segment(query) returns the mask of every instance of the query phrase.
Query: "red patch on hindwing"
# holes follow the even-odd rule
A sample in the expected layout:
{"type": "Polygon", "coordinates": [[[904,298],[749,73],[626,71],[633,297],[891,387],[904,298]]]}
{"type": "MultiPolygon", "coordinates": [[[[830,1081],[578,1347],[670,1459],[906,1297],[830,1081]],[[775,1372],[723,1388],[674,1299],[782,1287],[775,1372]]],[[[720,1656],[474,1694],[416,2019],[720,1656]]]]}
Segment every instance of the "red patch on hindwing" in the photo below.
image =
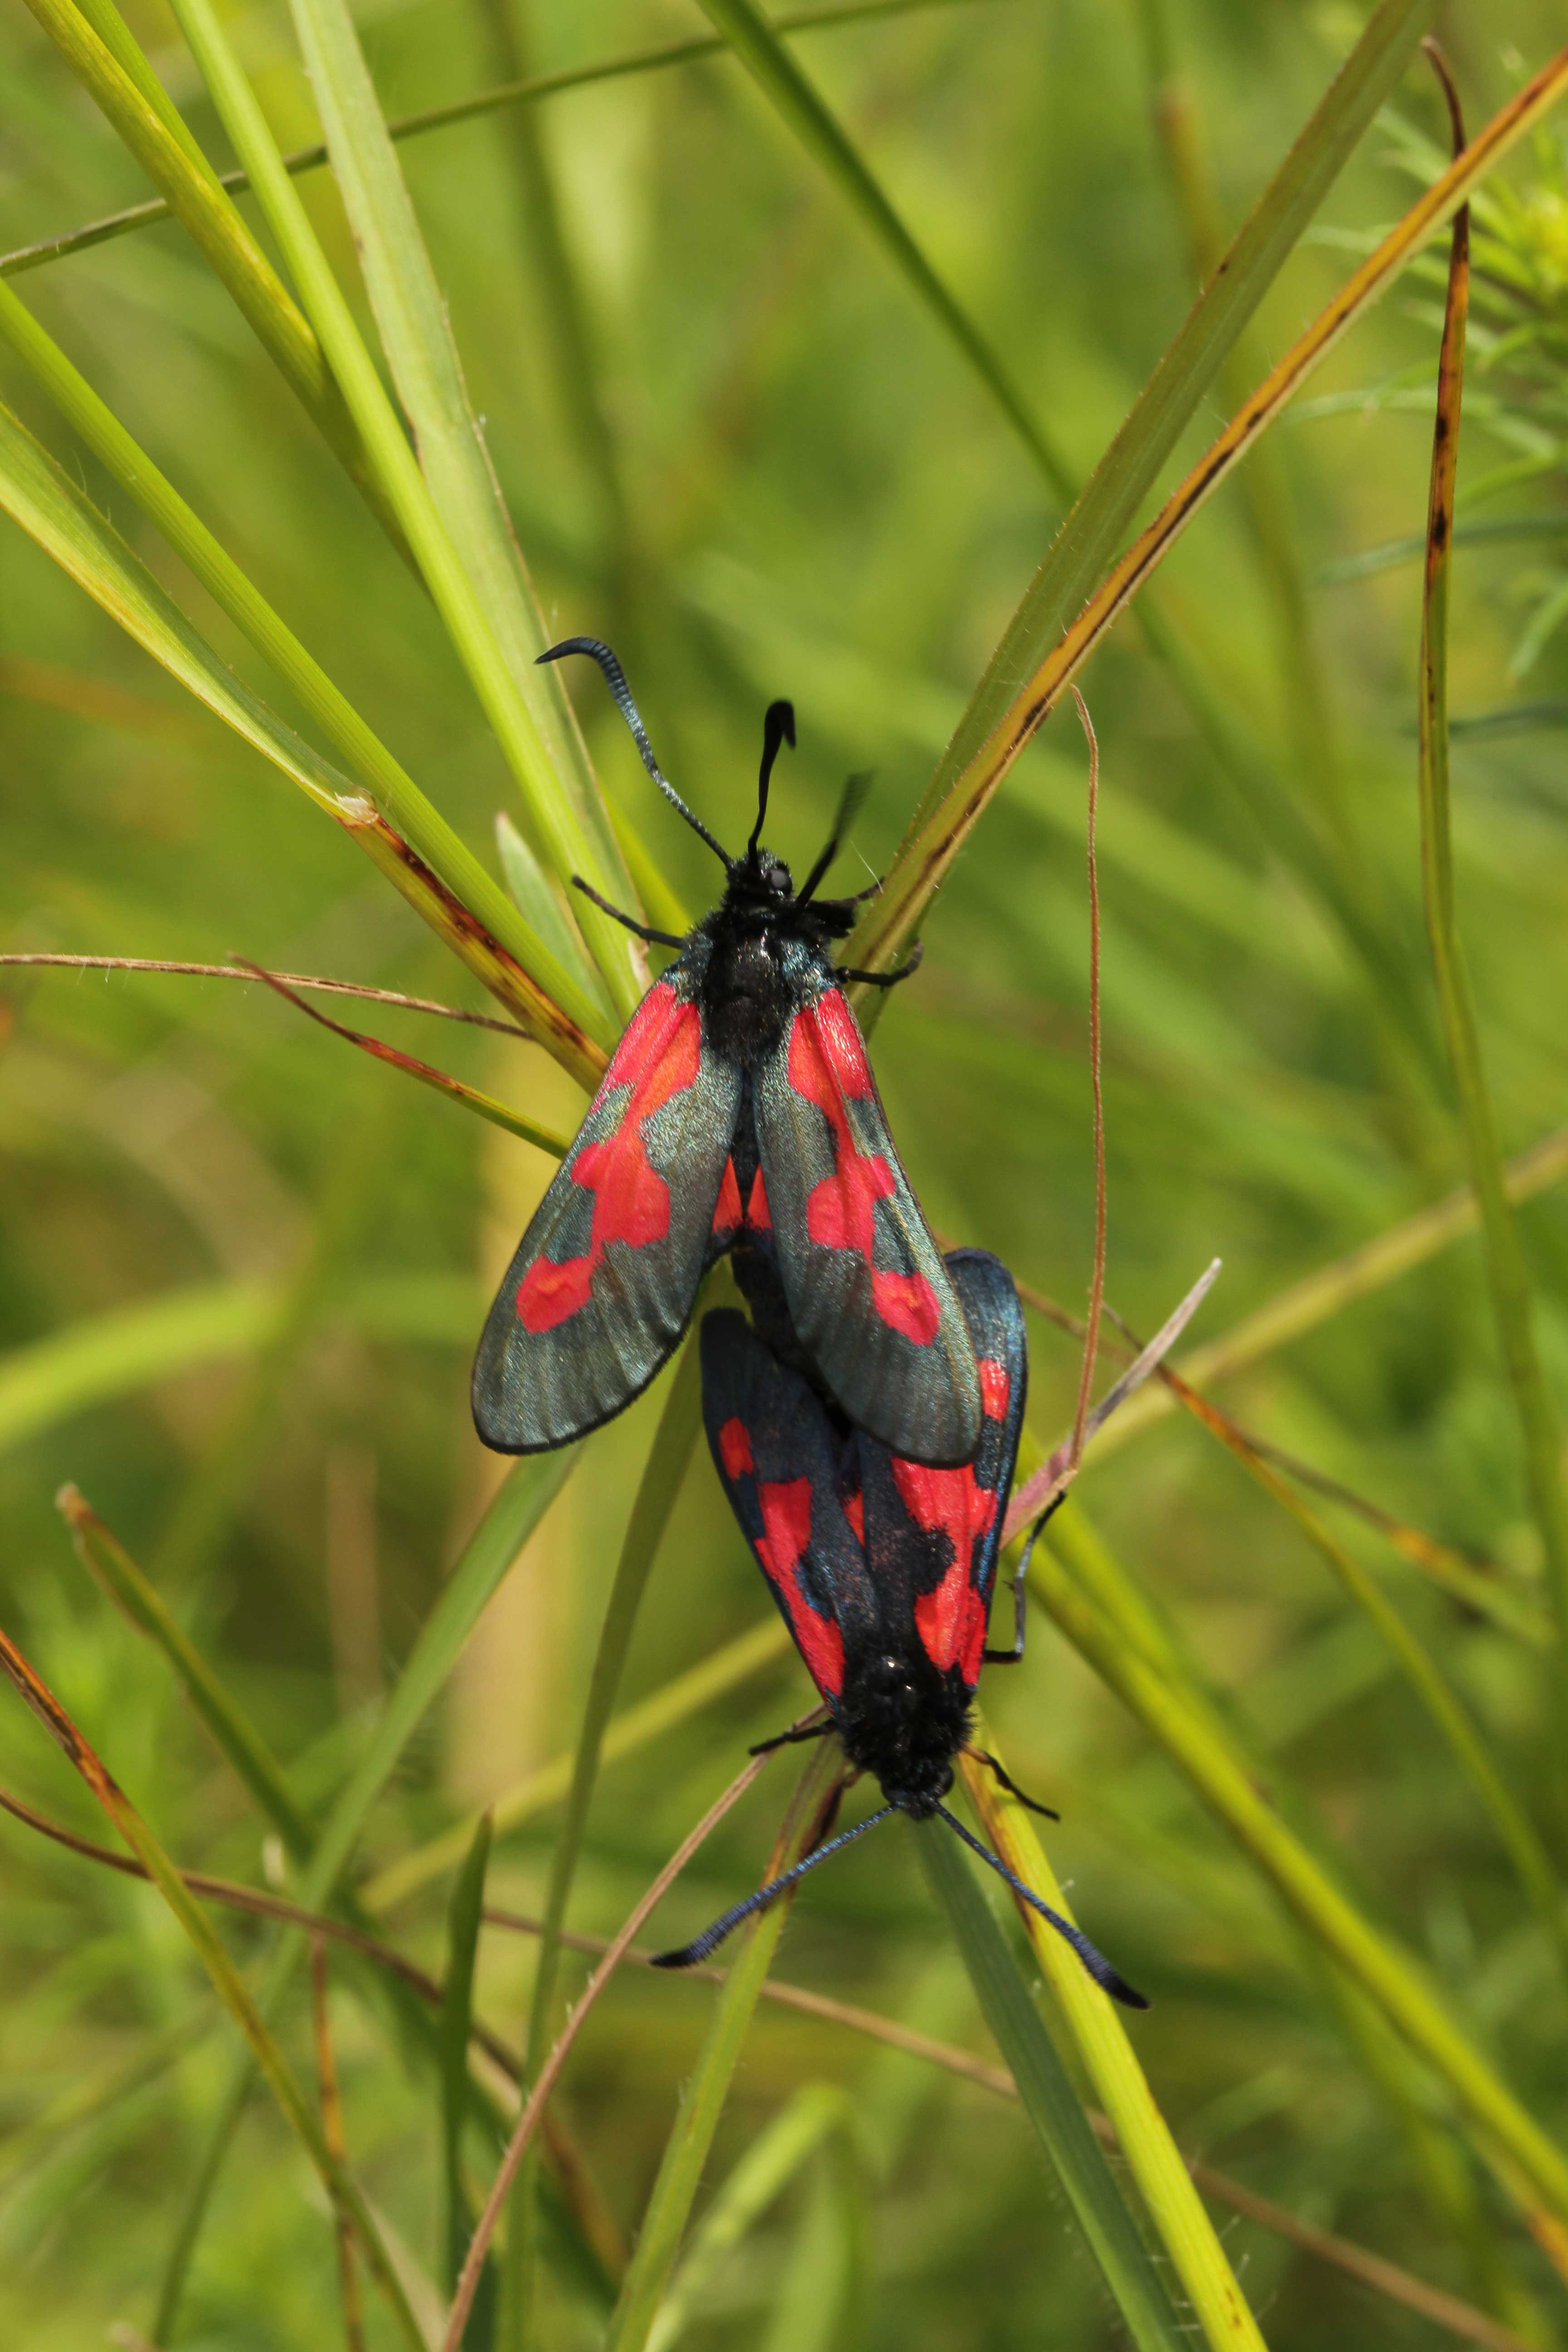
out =
{"type": "Polygon", "coordinates": [[[763,1173],[760,1165],[754,1176],[745,1213],[745,1221],[748,1227],[754,1231],[772,1232],[772,1222],[763,1173]]]}
{"type": "Polygon", "coordinates": [[[726,1163],[713,1217],[711,1230],[715,1236],[730,1236],[738,1230],[742,1222],[742,1210],[739,1189],[731,1158],[726,1163]]]}
{"type": "Polygon", "coordinates": [[[791,1628],[816,1686],[826,1696],[837,1696],[843,1685],[845,1644],[837,1624],[818,1612],[808,1598],[801,1580],[800,1566],[811,1536],[812,1481],[805,1476],[784,1483],[758,1482],[757,1492],[765,1533],[754,1542],[758,1558],[783,1601],[791,1628]]]}
{"type": "Polygon", "coordinates": [[[593,1195],[592,1227],[585,1255],[556,1263],[543,1255],[532,1261],[517,1289],[516,1311],[525,1328],[533,1334],[552,1328],[586,1306],[606,1246],[613,1239],[635,1249],[665,1240],[669,1231],[669,1183],[647,1161],[645,1126],[674,1095],[695,1084],[701,1064],[700,1016],[696,1004],[680,1003],[668,982],[654,985],[623,1035],[605,1074],[600,1097],[625,1086],[630,1090],[613,1133],[579,1148],[570,1168],[570,1181],[593,1195]]]}
{"type": "Polygon", "coordinates": [[[937,1588],[917,1598],[914,1608],[917,1631],[928,1656],[940,1671],[956,1664],[968,1689],[978,1684],[985,1632],[985,1606],[971,1575],[974,1543],[992,1530],[997,1511],[997,1493],[976,1483],[972,1467],[939,1471],[894,1456],[889,1463],[899,1493],[912,1519],[923,1531],[945,1534],[951,1547],[950,1562],[937,1588]]]}
{"type": "Polygon", "coordinates": [[[749,1430],[738,1416],[733,1416],[721,1427],[718,1443],[724,1475],[732,1482],[755,1470],[749,1430]]]}
{"type": "Polygon", "coordinates": [[[977,1360],[983,1412],[985,1417],[1000,1421],[1005,1419],[1011,1397],[1011,1381],[1005,1366],[994,1359],[984,1358],[977,1360]]]}
{"type": "Polygon", "coordinates": [[[835,1171],[812,1186],[805,1207],[808,1238],[818,1246],[853,1252],[869,1270],[873,1307],[884,1322],[917,1345],[930,1345],[942,1323],[939,1302],[928,1280],[921,1274],[884,1271],[874,1266],[875,1202],[896,1192],[896,1175],[884,1154],[861,1150],[846,1109],[846,1100],[876,1099],[863,1045],[846,999],[838,990],[827,990],[813,1007],[797,1012],[791,1029],[787,1066],[790,1087],[825,1115],[832,1135],[835,1171]]]}

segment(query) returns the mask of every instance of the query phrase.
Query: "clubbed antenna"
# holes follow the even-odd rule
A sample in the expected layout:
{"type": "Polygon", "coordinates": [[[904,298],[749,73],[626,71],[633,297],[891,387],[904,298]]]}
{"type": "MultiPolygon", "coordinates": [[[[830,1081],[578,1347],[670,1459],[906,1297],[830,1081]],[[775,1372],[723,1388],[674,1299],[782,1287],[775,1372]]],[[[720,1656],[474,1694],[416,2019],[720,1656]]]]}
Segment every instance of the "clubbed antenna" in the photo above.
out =
{"type": "Polygon", "coordinates": [[[653,1956],[651,1965],[667,1969],[687,1968],[702,1962],[746,1918],[764,1907],[807,1872],[889,1816],[895,1808],[888,1804],[815,1850],[812,1853],[722,1915],[688,1946],[653,1956]]]}
{"type": "Polygon", "coordinates": [[[1075,1925],[1049,1906],[993,1852],[971,1833],[944,1805],[938,1804],[936,1812],[962,1842],[995,1871],[1020,1897],[1050,1924],[1076,1952],[1088,1973],[1101,1989],[1125,2007],[1146,2010],[1151,2003],[1125,1981],[1087,1937],[1075,1925]]]}
{"type": "Polygon", "coordinates": [[[771,773],[782,742],[787,741],[793,750],[796,741],[794,706],[789,700],[781,698],[770,703],[764,716],[764,733],[759,776],[757,817],[748,845],[748,856],[755,856],[766,814],[771,773]]]}
{"type": "Polygon", "coordinates": [[[829,869],[868,792],[875,771],[855,772],[848,777],[826,842],[798,895],[799,904],[808,903],[829,869]]]}
{"type": "Polygon", "coordinates": [[[618,658],[605,642],[584,635],[562,641],[536,657],[538,664],[552,663],[568,654],[584,654],[594,659],[601,670],[619,710],[633,737],[647,772],[672,805],[729,869],[732,862],[721,845],[674,789],[658,767],[645,727],[632,696],[618,658]]]}

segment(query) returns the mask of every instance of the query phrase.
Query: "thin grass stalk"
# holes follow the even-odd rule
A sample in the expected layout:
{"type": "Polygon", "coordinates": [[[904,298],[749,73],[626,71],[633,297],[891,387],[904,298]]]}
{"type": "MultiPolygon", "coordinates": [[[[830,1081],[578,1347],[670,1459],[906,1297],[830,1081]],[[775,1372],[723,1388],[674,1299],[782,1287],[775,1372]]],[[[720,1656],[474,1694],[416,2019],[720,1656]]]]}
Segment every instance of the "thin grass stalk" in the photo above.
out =
{"type": "MultiPolygon", "coordinates": [[[[0,333],[87,445],[136,502],[245,636],[290,687],[349,764],[350,770],[452,894],[523,969],[536,985],[531,1027],[549,1045],[563,1013],[578,1031],[599,1017],[580,989],[521,919],[513,904],[228,553],[14,293],[0,285],[0,333]]],[[[590,1040],[556,1035],[574,1075],[593,1074],[595,1050],[590,1040]]]]}
{"type": "Polygon", "coordinates": [[[456,1077],[369,1034],[353,1030],[314,1007],[280,978],[259,965],[237,958],[237,962],[318,1025],[369,1056],[412,1077],[479,1117],[557,1159],[564,1158],[571,1139],[456,1077]]]}
{"type": "Polygon", "coordinates": [[[783,120],[831,179],[986,389],[1032,455],[1042,474],[1060,498],[1070,499],[1075,482],[1070,467],[1052,444],[1001,360],[939,276],[805,73],[778,37],[777,30],[749,0],[700,0],[705,12],[783,120]]]}
{"type": "Polygon", "coordinates": [[[523,2105],[474,2233],[448,2317],[442,2352],[459,2352],[481,2266],[510,2191],[511,2185],[578,2032],[640,1927],[700,1844],[759,1775],[766,1759],[758,1756],[750,1759],[659,1873],[636,1906],[585,1987],[523,2105]]]}
{"type": "MultiPolygon", "coordinates": [[[[318,1932],[312,1936],[310,1949],[311,2010],[322,2135],[328,2147],[341,2164],[347,2164],[347,2150],[336,2059],[331,2031],[329,2002],[329,1977],[326,1938],[318,1932]]],[[[339,2284],[346,2352],[364,2352],[363,2311],[352,2231],[340,2209],[335,2217],[339,2284]]]]}
{"type": "Polygon", "coordinates": [[[1316,1943],[1347,1972],[1446,2084],[1475,2128],[1477,2143],[1532,2228],[1542,2221],[1562,2262],[1568,2212],[1568,2161],[1458,2026],[1410,1958],[1360,1914],[1260,1794],[1247,1763],[1191,1691],[1132,1648],[1077,1588],[1058,1515],[1034,1552],[1030,1588],[1084,1658],[1140,1718],[1241,1849],[1249,1855],[1316,1943]]]}
{"type": "Polygon", "coordinates": [[[940,1822],[911,1823],[911,1832],[931,1891],[946,1916],[981,2009],[1127,2332],[1141,2352],[1175,2351],[1183,2337],[1169,2296],[1089,2122],[1068,2073],[1039,2016],[1028,1985],[956,1840],[940,1822]]]}
{"type": "Polygon", "coordinates": [[[482,1817],[463,1867],[454,1883],[447,1916],[447,1962],[442,1989],[439,2030],[442,2079],[442,2284],[448,2297],[455,2290],[471,2229],[462,2164],[464,2130],[468,2110],[468,2049],[473,2032],[473,1990],[484,1905],[485,1881],[491,1844],[491,1825],[488,1813],[482,1817]]]}
{"type": "MultiPolygon", "coordinates": [[[[1526,1482],[1542,1542],[1561,1638],[1568,1638],[1568,1489],[1563,1478],[1561,1432],[1542,1368],[1535,1334],[1530,1280],[1510,1205],[1467,965],[1457,930],[1451,837],[1447,718],[1448,621],[1451,541],[1461,415],[1469,277],[1468,206],[1456,214],[1451,240],[1430,477],[1419,662],[1417,772],[1424,906],[1443,1031],[1478,1207],[1492,1307],[1522,1443],[1526,1482]]],[[[1436,49],[1432,50],[1449,103],[1456,145],[1464,150],[1464,130],[1457,98],[1436,49]]]]}
{"type": "Polygon", "coordinates": [[[280,280],[112,7],[95,0],[93,15],[116,29],[113,52],[72,0],[27,0],[33,13],[186,230],[400,551],[407,548],[379,478],[378,468],[346,406],[314,331],[280,280]],[[142,60],[134,79],[121,59],[133,55],[142,60]]]}
{"type": "MultiPolygon", "coordinates": [[[[385,1704],[363,1755],[327,1817],[298,1889],[301,1908],[316,1913],[328,1909],[368,1816],[407,1745],[445,1682],[483,1610],[574,1466],[583,1449],[576,1446],[520,1461],[496,1492],[436,1602],[385,1704]]],[[[241,2055],[220,2093],[162,2277],[153,2336],[162,2344],[171,2339],[190,2263],[218,2176],[251,2086],[249,2057],[241,2055]]],[[[300,1932],[288,1929],[274,1948],[256,2003],[264,2021],[275,2016],[293,1979],[305,1943],[300,1932]]]]}
{"type": "MultiPolygon", "coordinates": [[[[1154,2097],[1115,2006],[1090,1982],[1078,1958],[1038,1914],[1018,1903],[1021,1918],[1135,2179],[1145,2209],[1213,2352],[1266,2352],[1264,2339],[1154,2097]]],[[[966,1790],[994,1849],[1008,1866],[1054,1908],[1068,1918],[1074,1916],[1025,1810],[992,1775],[966,1755],[961,1766],[966,1790]]],[[[996,1753],[994,1735],[977,1716],[976,1743],[996,1753]]]]}
{"type": "MultiPolygon", "coordinates": [[[[1506,154],[1568,90],[1568,50],[1563,51],[1528,83],[1422,195],[1279,362],[1124,555],[1112,565],[978,741],[937,802],[907,835],[879,898],[871,902],[844,953],[858,965],[880,969],[892,961],[915,928],[992,794],[1083,666],[1215,490],[1352,325],[1391,285],[1408,261],[1506,154]]],[[[1016,680],[1022,667],[1011,649],[1021,621],[1016,615],[987,676],[1016,680]]],[[[976,730],[965,721],[954,741],[971,742],[976,730]]]]}
{"type": "Polygon", "coordinates": [[[1524,1892],[1548,1934],[1560,1965],[1568,1969],[1568,1937],[1563,1920],[1563,1892],[1546,1846],[1492,1756],[1471,1717],[1430,1653],[1366,1570],[1337,1540],[1315,1513],[1225,1417],[1212,1412],[1202,1398],[1189,1389],[1184,1401],[1293,1520],[1338,1578],[1343,1589],[1376,1629],[1494,1827],[1524,1892]]]}
{"type": "MultiPolygon", "coordinates": [[[[563,887],[579,873],[609,892],[615,887],[554,771],[530,708],[518,690],[477,588],[456,547],[293,183],[284,170],[276,141],[210,0],[174,0],[174,10],[234,147],[249,173],[258,202],[410,543],[426,584],[519,788],[538,838],[563,887]]],[[[623,1018],[637,999],[620,927],[585,899],[578,918],[584,940],[623,1018]]]]}
{"type": "MultiPolygon", "coordinates": [[[[491,632],[510,686],[538,730],[557,786],[596,859],[594,879],[619,904],[629,888],[624,862],[559,670],[536,661],[550,643],[531,574],[515,536],[467,387],[447,310],[351,15],[342,0],[291,0],[291,11],[378,331],[430,497],[491,632]]],[[[646,972],[641,946],[621,930],[611,1001],[625,1018],[645,992],[646,972]]],[[[602,992],[584,954],[574,916],[563,917],[574,944],[570,966],[595,997],[602,992]]]]}
{"type": "Polygon", "coordinates": [[[267,972],[232,961],[221,964],[161,959],[46,950],[0,951],[0,968],[40,968],[254,982],[258,981],[377,1003],[400,1010],[418,1012],[528,1042],[529,1034],[510,1021],[402,992],[323,975],[294,972],[267,972]]]}
{"type": "MultiPolygon", "coordinates": [[[[738,1955],[730,1966],[692,2075],[688,2079],[639,2231],[634,2253],[606,2333],[604,2352],[643,2352],[664,2298],[747,2030],[785,1922],[794,1892],[792,1888],[738,1931],[738,1955]]],[[[837,1799],[842,1765],[835,1742],[824,1741],[812,1757],[795,1792],[764,1875],[763,1884],[802,1858],[818,1840],[837,1799]]]]}
{"type": "Polygon", "coordinates": [[[363,2191],[328,2145],[318,2118],[295,2079],[287,2060],[206,1916],[193,1898],[156,1838],[72,1720],[4,1632],[0,1630],[0,1666],[29,1709],[58,1743],[164,1898],[248,2045],[249,2051],[322,2182],[334,2210],[343,2214],[357,2233],[369,2267],[391,2310],[399,2333],[415,2352],[427,2352],[423,2335],[363,2191]]]}
{"type": "Polygon", "coordinates": [[[1082,1458],[1099,1344],[1103,1301],[1107,1233],[1106,1146],[1101,1045],[1101,932],[1097,845],[1100,760],[1098,740],[1084,698],[1074,688],[1075,703],[1089,749],[1089,765],[1087,796],[1087,873],[1089,928],[1089,1013],[1095,1203],[1095,1221],[1092,1272],[1070,1447],[1069,1464],[1075,1472],[1082,1458]]]}
{"type": "MultiPolygon", "coordinates": [[[[724,54],[729,45],[717,36],[699,36],[626,53],[552,73],[511,79],[468,96],[388,121],[387,135],[397,142],[607,81],[671,68],[724,54]]],[[[160,198],[128,207],[0,257],[0,278],[16,275],[171,217],[170,203],[160,198]]],[[[785,12],[770,20],[779,33],[805,33],[936,8],[981,5],[981,0],[852,0],[852,4],[785,12]]],[[[284,167],[292,177],[325,166],[330,160],[325,142],[284,155],[284,167]]],[[[231,194],[249,189],[249,173],[238,167],[216,176],[217,185],[231,194]]],[[[189,136],[182,119],[175,117],[180,131],[189,136]]]]}
{"type": "MultiPolygon", "coordinates": [[[[644,1589],[666,1532],[701,1424],[701,1371],[695,1326],[700,1307],[677,1361],[630,1515],[595,1650],[563,1813],[554,1841],[545,1908],[545,1919],[531,1996],[524,2066],[524,2087],[535,2083],[546,2054],[558,1981],[561,1941],[608,1728],[621,1684],[644,1589]]],[[[501,2347],[527,2345],[531,2332],[537,2267],[537,2163],[531,2156],[519,2169],[509,2210],[507,2258],[503,2273],[501,2347]]]]}

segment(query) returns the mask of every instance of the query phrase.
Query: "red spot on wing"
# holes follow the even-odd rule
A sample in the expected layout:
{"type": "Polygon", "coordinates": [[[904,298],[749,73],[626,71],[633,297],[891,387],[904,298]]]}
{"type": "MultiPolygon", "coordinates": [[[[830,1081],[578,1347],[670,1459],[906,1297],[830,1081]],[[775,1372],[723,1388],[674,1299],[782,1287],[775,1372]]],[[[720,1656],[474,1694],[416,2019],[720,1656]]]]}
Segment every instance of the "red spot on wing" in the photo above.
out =
{"type": "Polygon", "coordinates": [[[760,1483],[757,1490],[765,1531],[755,1546],[762,1564],[781,1596],[793,1633],[816,1686],[826,1696],[837,1696],[843,1685],[844,1654],[842,1633],[836,1622],[816,1612],[802,1587],[799,1570],[811,1533],[812,1483],[806,1476],[787,1482],[760,1483]]]}
{"type": "Polygon", "coordinates": [[[864,1524],[865,1508],[863,1493],[858,1490],[844,1499],[842,1507],[845,1517],[860,1546],[864,1549],[865,1537],[864,1524]]]}
{"type": "Polygon", "coordinates": [[[757,1231],[772,1231],[772,1222],[763,1173],[760,1165],[754,1176],[745,1214],[747,1226],[757,1231]]]}
{"type": "Polygon", "coordinates": [[[697,1005],[679,1003],[672,987],[661,982],[651,989],[624,1034],[605,1074],[601,1094],[629,1085],[630,1092],[614,1133],[579,1149],[570,1169],[571,1181],[594,1194],[590,1243],[585,1255],[557,1263],[542,1255],[533,1261],[517,1289],[518,1318],[531,1333],[551,1329],[586,1306],[607,1243],[616,1239],[636,1249],[666,1239],[669,1224],[668,1182],[647,1161],[643,1128],[671,1097],[694,1084],[700,1068],[700,1020],[697,1005]]]}
{"type": "Polygon", "coordinates": [[[721,1427],[719,1433],[719,1449],[725,1475],[731,1481],[753,1471],[754,1465],[749,1431],[738,1416],[730,1418],[721,1427]]]}
{"type": "Polygon", "coordinates": [[[916,1628],[928,1655],[940,1671],[957,1664],[967,1688],[978,1683],[985,1628],[985,1610],[970,1575],[974,1541],[990,1531],[998,1507],[996,1492],[978,1486],[971,1468],[932,1469],[893,1456],[890,1466],[900,1496],[912,1518],[924,1531],[945,1533],[952,1549],[951,1561],[938,1587],[915,1601],[916,1628]]]}
{"type": "Polygon", "coordinates": [[[987,1418],[1001,1420],[1005,1418],[1010,1399],[1011,1382],[1006,1368],[994,1358],[979,1359],[978,1365],[983,1412],[987,1418]]]}
{"type": "Polygon", "coordinates": [[[924,1276],[877,1270],[872,1264],[875,1234],[874,1203],[894,1193],[897,1181],[885,1156],[862,1152],[849,1125],[845,1100],[875,1097],[871,1075],[854,1018],[840,991],[828,990],[810,1007],[798,1011],[792,1024],[787,1067],[791,1087],[825,1115],[833,1137],[834,1173],[813,1185],[806,1204],[807,1233],[816,1245],[854,1252],[870,1270],[872,1303],[882,1320],[918,1345],[930,1345],[941,1327],[940,1306],[924,1276]]]}
{"type": "Polygon", "coordinates": [[[717,1236],[731,1234],[739,1229],[742,1215],[738,1184],[731,1158],[727,1160],[712,1221],[712,1232],[717,1236]]]}

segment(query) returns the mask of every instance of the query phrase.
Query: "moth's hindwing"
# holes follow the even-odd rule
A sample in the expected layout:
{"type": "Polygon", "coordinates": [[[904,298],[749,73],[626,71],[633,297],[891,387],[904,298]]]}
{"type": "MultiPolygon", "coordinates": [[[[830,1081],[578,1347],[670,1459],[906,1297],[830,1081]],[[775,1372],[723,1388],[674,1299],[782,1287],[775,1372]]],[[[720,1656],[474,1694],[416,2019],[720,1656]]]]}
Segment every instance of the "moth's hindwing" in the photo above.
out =
{"type": "Polygon", "coordinates": [[[758,1560],[817,1690],[831,1705],[844,1690],[847,1638],[852,1653],[877,1615],[857,1526],[858,1495],[843,1493],[844,1471],[855,1476],[853,1440],[843,1460],[823,1403],[802,1376],[780,1363],[737,1311],[721,1308],[704,1317],[700,1337],[704,1421],[716,1469],[742,1529],[758,1560]]]}
{"type": "Polygon", "coordinates": [[[953,1465],[972,1460],[981,1434],[982,1403],[973,1349],[954,1291],[894,1149],[853,1012],[840,989],[828,986],[811,1003],[800,1005],[753,1082],[757,1141],[780,1276],[796,1332],[850,1421],[893,1453],[923,1465],[953,1465]]]}
{"type": "Polygon", "coordinates": [[[519,1454],[552,1448],[582,1436],[621,1411],[653,1379],[685,1329],[704,1267],[739,1107],[741,1082],[737,1066],[705,1045],[700,1007],[685,994],[677,966],[649,990],[622,1037],[575,1139],[522,1238],[486,1321],[474,1366],[472,1397],[475,1423],[486,1445],[519,1454]]]}
{"type": "Polygon", "coordinates": [[[910,1613],[921,1650],[940,1673],[956,1666],[965,1688],[973,1692],[979,1679],[1002,1532],[1016,1456],[1026,1392],[1026,1348],[1023,1317],[1011,1275],[999,1260],[985,1251],[952,1252],[945,1262],[959,1296],[977,1360],[982,1404],[982,1432],[973,1464],[958,1469],[932,1469],[866,1443],[860,1446],[868,1570],[889,1614],[910,1613]]]}

